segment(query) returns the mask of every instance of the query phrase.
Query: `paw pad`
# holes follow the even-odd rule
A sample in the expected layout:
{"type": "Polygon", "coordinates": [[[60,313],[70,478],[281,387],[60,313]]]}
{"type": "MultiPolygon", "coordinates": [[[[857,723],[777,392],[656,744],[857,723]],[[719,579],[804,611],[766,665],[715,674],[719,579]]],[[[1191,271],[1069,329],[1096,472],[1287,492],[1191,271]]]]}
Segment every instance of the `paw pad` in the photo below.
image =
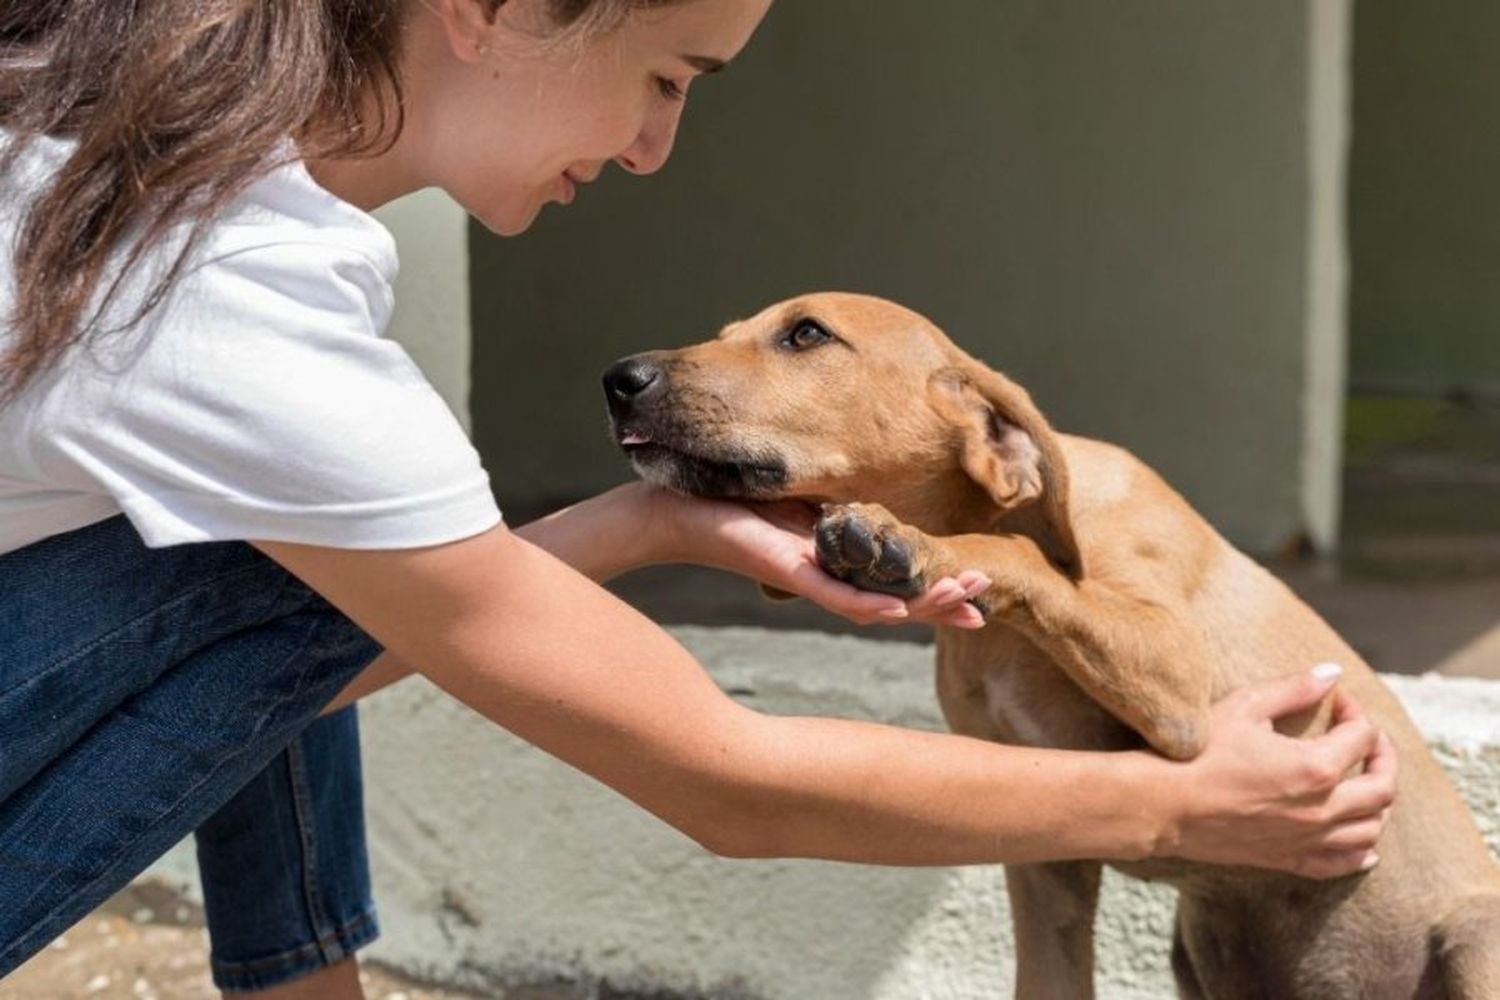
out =
{"type": "Polygon", "coordinates": [[[898,525],[893,521],[888,522],[851,507],[833,507],[826,510],[815,529],[816,546],[819,562],[826,572],[861,589],[908,597],[918,596],[924,589],[913,546],[897,534],[898,525]]]}

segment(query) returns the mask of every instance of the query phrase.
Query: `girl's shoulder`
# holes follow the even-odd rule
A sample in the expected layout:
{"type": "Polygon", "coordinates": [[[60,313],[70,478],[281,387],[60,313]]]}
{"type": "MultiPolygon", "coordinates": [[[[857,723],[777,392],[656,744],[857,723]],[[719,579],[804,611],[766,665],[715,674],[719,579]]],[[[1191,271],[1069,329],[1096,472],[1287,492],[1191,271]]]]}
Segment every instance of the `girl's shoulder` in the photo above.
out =
{"type": "Polygon", "coordinates": [[[316,183],[289,140],[273,154],[269,171],[247,188],[215,221],[202,257],[208,261],[226,253],[281,244],[323,245],[332,253],[353,254],[365,258],[384,282],[393,282],[398,265],[395,242],[389,230],[371,214],[340,199],[316,183]]]}
{"type": "MultiPolygon", "coordinates": [[[[352,256],[366,260],[383,283],[393,282],[398,267],[396,247],[390,231],[374,216],[342,200],[318,185],[297,154],[295,144],[288,138],[269,155],[266,169],[201,230],[190,268],[201,267],[232,254],[284,245],[325,246],[330,256],[352,256]]],[[[76,148],[76,139],[46,135],[30,136],[22,140],[0,127],[0,230],[14,232],[31,205],[53,180],[76,148]]],[[[189,235],[191,223],[183,222],[150,256],[170,263],[189,235]]]]}

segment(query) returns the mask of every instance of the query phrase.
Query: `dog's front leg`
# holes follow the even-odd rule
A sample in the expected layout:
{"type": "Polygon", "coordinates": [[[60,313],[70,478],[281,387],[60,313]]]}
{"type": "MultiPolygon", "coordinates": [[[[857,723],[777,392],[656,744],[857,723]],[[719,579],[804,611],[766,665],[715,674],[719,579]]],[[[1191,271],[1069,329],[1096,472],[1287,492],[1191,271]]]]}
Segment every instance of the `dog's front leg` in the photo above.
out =
{"type": "Polygon", "coordinates": [[[1015,934],[1017,1000],[1091,1000],[1094,996],[1093,927],[1100,885],[1101,865],[1090,862],[1062,862],[1056,863],[1006,866],[1006,880],[1015,934]]]}
{"type": "Polygon", "coordinates": [[[1493,895],[1477,895],[1461,901],[1444,917],[1438,930],[1438,958],[1449,997],[1453,1000],[1495,1000],[1500,997],[1500,898],[1493,895]]]}
{"type": "Polygon", "coordinates": [[[984,571],[993,585],[972,601],[989,618],[1002,620],[1037,646],[1097,703],[1138,733],[1157,751],[1174,759],[1192,759],[1201,749],[1207,733],[1212,667],[1200,637],[1184,624],[1187,616],[1172,605],[1172,597],[1087,577],[1075,579],[1061,573],[1029,536],[973,534],[936,538],[902,523],[878,504],[846,504],[827,508],[815,531],[819,557],[827,571],[860,587],[909,597],[922,593],[931,581],[972,569],[984,571]]]}

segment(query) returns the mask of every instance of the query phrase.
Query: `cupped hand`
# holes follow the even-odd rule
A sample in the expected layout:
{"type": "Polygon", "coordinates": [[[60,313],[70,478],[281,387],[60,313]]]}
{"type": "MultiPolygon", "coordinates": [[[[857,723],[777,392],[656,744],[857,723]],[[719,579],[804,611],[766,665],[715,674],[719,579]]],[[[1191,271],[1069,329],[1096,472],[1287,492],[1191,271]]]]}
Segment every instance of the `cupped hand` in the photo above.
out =
{"type": "Polygon", "coordinates": [[[1169,765],[1178,771],[1181,811],[1174,842],[1163,853],[1196,860],[1277,869],[1312,878],[1338,877],[1369,869],[1379,860],[1374,848],[1389,816],[1396,790],[1396,755],[1390,739],[1370,722],[1349,695],[1335,690],[1330,730],[1313,738],[1295,738],[1275,732],[1273,720],[1312,708],[1328,694],[1339,670],[1330,664],[1309,672],[1257,683],[1234,692],[1215,705],[1208,745],[1194,761],[1169,765]]]}
{"type": "Polygon", "coordinates": [[[922,594],[910,600],[858,589],[829,575],[818,565],[813,530],[819,513],[812,504],[791,500],[762,503],[703,500],[656,489],[651,498],[672,540],[667,547],[675,559],[729,570],[774,588],[803,597],[836,614],[860,624],[899,624],[917,622],[933,625],[975,629],[985,624],[982,614],[969,600],[990,587],[990,580],[977,570],[937,580],[922,594]]]}

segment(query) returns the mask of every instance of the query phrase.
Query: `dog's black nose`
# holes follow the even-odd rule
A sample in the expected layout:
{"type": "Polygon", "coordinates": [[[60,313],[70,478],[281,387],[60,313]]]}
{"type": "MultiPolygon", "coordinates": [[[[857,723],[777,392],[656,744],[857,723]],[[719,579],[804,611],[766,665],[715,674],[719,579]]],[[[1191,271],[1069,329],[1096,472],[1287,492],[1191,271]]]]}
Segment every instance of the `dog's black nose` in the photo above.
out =
{"type": "Polygon", "coordinates": [[[611,404],[632,402],[654,387],[660,384],[662,372],[659,367],[644,357],[636,356],[618,361],[606,370],[602,379],[607,398],[611,404]]]}

